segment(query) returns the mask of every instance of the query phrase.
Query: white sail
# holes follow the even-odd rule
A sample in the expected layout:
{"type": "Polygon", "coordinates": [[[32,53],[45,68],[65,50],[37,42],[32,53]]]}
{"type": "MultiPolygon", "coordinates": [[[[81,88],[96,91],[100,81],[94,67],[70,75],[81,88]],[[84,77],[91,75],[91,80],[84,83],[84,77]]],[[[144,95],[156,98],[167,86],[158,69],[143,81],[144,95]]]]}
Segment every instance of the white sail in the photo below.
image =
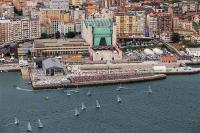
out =
{"type": "Polygon", "coordinates": [[[96,108],[100,108],[101,107],[98,100],[96,100],[96,108]]]}
{"type": "Polygon", "coordinates": [[[15,126],[16,125],[19,125],[19,121],[15,116],[14,121],[15,126]]]}
{"type": "Polygon", "coordinates": [[[77,108],[75,108],[75,116],[79,116],[79,113],[77,108]]]}
{"type": "Polygon", "coordinates": [[[88,91],[87,94],[87,96],[91,96],[92,95],[90,91],[88,91]]]}
{"type": "Polygon", "coordinates": [[[151,86],[149,86],[148,93],[151,94],[152,92],[151,86]]]}
{"type": "Polygon", "coordinates": [[[38,121],[38,128],[43,128],[43,125],[41,121],[40,120],[39,118],[38,121]]]}
{"type": "Polygon", "coordinates": [[[87,109],[86,108],[85,104],[83,103],[82,102],[81,109],[83,110],[87,109]]]}
{"type": "Polygon", "coordinates": [[[27,127],[27,131],[32,131],[32,128],[30,122],[28,122],[27,127]]]}
{"type": "Polygon", "coordinates": [[[122,100],[121,99],[117,94],[117,102],[120,103],[121,103],[122,100]]]}

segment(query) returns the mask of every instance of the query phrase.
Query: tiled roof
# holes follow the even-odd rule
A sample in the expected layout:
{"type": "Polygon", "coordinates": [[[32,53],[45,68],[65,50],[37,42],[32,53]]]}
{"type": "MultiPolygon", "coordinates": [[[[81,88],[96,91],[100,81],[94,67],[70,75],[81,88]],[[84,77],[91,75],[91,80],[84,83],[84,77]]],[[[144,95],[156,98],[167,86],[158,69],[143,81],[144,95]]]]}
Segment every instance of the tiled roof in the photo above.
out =
{"type": "Polygon", "coordinates": [[[175,56],[162,56],[161,55],[160,60],[177,60],[177,57],[175,56]]]}

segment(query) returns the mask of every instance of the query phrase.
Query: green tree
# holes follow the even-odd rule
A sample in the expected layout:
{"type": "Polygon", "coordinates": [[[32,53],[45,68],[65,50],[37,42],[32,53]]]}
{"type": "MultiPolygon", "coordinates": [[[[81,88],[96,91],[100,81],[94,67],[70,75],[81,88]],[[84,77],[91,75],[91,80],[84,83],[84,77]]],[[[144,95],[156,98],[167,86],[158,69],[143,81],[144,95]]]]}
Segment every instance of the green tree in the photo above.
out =
{"type": "Polygon", "coordinates": [[[180,34],[178,33],[172,33],[171,38],[172,41],[175,42],[179,42],[180,40],[180,34]]]}
{"type": "Polygon", "coordinates": [[[22,16],[23,15],[22,10],[17,10],[15,6],[14,7],[14,13],[18,15],[18,16],[22,16]]]}
{"type": "Polygon", "coordinates": [[[45,39],[49,37],[48,36],[47,33],[42,33],[41,35],[41,39],[45,39]]]}
{"type": "Polygon", "coordinates": [[[76,34],[74,32],[70,32],[68,33],[67,34],[67,38],[71,38],[75,37],[76,34]]]}
{"type": "Polygon", "coordinates": [[[60,32],[58,30],[55,35],[56,39],[59,39],[60,37],[60,32]]]}

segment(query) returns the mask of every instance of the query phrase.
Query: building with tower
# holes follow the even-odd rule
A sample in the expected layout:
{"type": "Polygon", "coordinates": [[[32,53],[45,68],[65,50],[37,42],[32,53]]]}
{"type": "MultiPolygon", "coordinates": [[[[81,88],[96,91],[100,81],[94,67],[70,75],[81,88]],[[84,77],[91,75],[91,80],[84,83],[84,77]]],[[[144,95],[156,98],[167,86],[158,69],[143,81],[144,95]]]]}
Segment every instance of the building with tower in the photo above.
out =
{"type": "Polygon", "coordinates": [[[82,22],[82,36],[89,45],[89,49],[90,55],[92,60],[97,61],[102,61],[121,60],[122,58],[122,52],[118,47],[116,43],[116,27],[110,19],[100,18],[96,18],[94,19],[87,19],[83,21],[82,22]]]}

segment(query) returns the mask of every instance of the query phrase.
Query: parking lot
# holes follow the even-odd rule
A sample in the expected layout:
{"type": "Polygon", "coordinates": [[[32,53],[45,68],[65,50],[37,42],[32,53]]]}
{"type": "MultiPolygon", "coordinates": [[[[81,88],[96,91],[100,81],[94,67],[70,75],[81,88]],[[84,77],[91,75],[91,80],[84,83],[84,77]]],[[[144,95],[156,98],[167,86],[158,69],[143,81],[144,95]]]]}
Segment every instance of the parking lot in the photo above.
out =
{"type": "Polygon", "coordinates": [[[145,48],[147,49],[135,50],[128,50],[124,53],[123,58],[124,56],[124,59],[135,61],[153,61],[160,60],[160,56],[172,55],[174,55],[165,48],[164,49],[156,48],[151,49],[149,48],[145,48]]]}

